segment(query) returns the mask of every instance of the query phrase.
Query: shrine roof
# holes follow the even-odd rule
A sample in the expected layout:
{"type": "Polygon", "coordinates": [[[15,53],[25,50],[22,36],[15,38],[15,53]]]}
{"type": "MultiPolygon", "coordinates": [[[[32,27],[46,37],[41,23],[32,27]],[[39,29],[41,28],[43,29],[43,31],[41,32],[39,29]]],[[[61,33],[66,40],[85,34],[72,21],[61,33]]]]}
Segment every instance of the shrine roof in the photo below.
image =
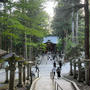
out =
{"type": "Polygon", "coordinates": [[[58,37],[54,36],[46,36],[48,37],[44,37],[43,42],[44,43],[48,42],[49,41],[52,43],[56,43],[54,44],[58,43],[58,37]]]}
{"type": "Polygon", "coordinates": [[[16,57],[16,54],[14,53],[7,53],[9,54],[4,55],[2,58],[6,59],[12,57],[13,55],[14,54],[15,54],[16,57]]]}

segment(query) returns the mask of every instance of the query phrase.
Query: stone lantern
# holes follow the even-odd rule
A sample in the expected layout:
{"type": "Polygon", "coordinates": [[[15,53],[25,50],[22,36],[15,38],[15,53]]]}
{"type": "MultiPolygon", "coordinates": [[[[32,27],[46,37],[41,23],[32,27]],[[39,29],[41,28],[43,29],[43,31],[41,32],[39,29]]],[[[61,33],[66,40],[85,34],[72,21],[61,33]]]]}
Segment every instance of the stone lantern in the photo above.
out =
{"type": "MultiPolygon", "coordinates": [[[[29,70],[30,82],[31,80],[30,86],[32,83],[32,77],[31,68],[33,64],[34,66],[34,62],[32,61],[27,61],[27,62],[29,66],[29,68],[30,72],[29,70]]],[[[28,71],[27,70],[27,72],[28,72],[28,71]]]]}
{"type": "Polygon", "coordinates": [[[19,74],[19,81],[17,86],[20,87],[24,86],[23,85],[23,62],[25,61],[21,60],[19,61],[18,62],[19,74]]]}
{"type": "Polygon", "coordinates": [[[76,78],[76,61],[74,59],[74,69],[73,76],[75,80],[76,78]]]}
{"type": "Polygon", "coordinates": [[[16,63],[14,53],[11,59],[11,61],[9,61],[9,64],[10,76],[9,89],[10,90],[14,90],[14,84],[15,74],[16,66],[15,68],[16,63]]]}
{"type": "Polygon", "coordinates": [[[82,77],[81,74],[81,60],[79,58],[78,63],[78,81],[80,82],[82,77]]]}
{"type": "Polygon", "coordinates": [[[72,66],[72,58],[70,58],[70,75],[73,75],[72,66]]]}
{"type": "Polygon", "coordinates": [[[27,60],[27,80],[29,80],[30,72],[29,64],[27,60]]]}
{"type": "Polygon", "coordinates": [[[14,53],[10,53],[6,55],[1,58],[4,59],[6,61],[8,61],[9,67],[8,68],[10,71],[10,77],[9,86],[9,90],[14,90],[14,84],[15,74],[16,66],[16,62],[22,58],[20,57],[19,57],[14,53]]]}
{"type": "Polygon", "coordinates": [[[26,78],[26,69],[25,71],[26,67],[24,63],[23,66],[23,82],[25,86],[26,78]]]}
{"type": "Polygon", "coordinates": [[[8,83],[9,79],[8,81],[8,72],[9,68],[8,65],[5,69],[6,74],[6,78],[5,83],[8,83]]]}
{"type": "Polygon", "coordinates": [[[90,59],[86,59],[85,62],[85,83],[89,85],[90,85],[90,59]]]}

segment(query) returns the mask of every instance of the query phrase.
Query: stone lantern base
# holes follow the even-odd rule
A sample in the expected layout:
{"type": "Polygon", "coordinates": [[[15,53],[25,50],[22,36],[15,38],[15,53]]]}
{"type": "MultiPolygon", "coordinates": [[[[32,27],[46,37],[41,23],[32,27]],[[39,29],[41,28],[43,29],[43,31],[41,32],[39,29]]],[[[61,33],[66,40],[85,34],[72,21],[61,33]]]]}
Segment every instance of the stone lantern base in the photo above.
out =
{"type": "Polygon", "coordinates": [[[22,84],[18,84],[17,87],[23,87],[23,85],[22,84]]]}
{"type": "Polygon", "coordinates": [[[89,85],[90,85],[90,58],[89,60],[85,60],[85,83],[89,85]]]}

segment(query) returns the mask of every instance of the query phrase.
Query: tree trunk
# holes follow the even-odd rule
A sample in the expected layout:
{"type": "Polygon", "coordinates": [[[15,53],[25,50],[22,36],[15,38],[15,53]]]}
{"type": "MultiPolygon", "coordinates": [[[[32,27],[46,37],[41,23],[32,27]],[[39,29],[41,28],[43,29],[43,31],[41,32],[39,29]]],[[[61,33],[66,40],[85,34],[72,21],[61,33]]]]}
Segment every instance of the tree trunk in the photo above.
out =
{"type": "Polygon", "coordinates": [[[76,13],[76,43],[78,43],[78,10],[76,13]]]}
{"type": "Polygon", "coordinates": [[[85,59],[86,57],[85,66],[85,80],[86,84],[90,85],[90,60],[89,47],[89,13],[88,0],[85,0],[85,8],[84,6],[85,12],[85,59]]]}
{"type": "Polygon", "coordinates": [[[75,28],[74,23],[75,25],[74,18],[74,10],[72,13],[72,42],[74,42],[74,26],[75,28]]]}
{"type": "Polygon", "coordinates": [[[27,47],[26,42],[27,44],[27,40],[26,31],[25,34],[25,38],[24,36],[25,40],[25,45],[24,49],[25,47],[24,56],[27,61],[27,47]]]}
{"type": "Polygon", "coordinates": [[[89,11],[88,4],[88,0],[85,0],[85,9],[84,7],[85,11],[85,58],[88,59],[90,58],[89,53],[89,11]]]}
{"type": "MultiPolygon", "coordinates": [[[[32,49],[30,44],[29,48],[29,60],[32,60],[32,49]]],[[[30,38],[30,42],[31,44],[31,36],[30,38]]]]}
{"type": "Polygon", "coordinates": [[[10,52],[14,51],[11,49],[13,49],[12,44],[12,37],[11,35],[10,43],[10,47],[11,51],[10,52]]]}
{"type": "Polygon", "coordinates": [[[2,36],[1,35],[2,35],[0,30],[0,49],[2,48],[2,36]]]}

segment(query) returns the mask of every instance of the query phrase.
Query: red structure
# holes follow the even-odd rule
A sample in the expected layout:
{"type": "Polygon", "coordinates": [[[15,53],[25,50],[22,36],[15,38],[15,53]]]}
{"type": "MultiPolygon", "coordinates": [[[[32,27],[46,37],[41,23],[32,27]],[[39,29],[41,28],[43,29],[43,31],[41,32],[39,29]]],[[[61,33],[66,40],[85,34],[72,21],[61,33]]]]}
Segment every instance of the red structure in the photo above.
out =
{"type": "Polygon", "coordinates": [[[46,44],[46,52],[56,52],[56,44],[51,42],[49,39],[45,44],[46,44]]]}

